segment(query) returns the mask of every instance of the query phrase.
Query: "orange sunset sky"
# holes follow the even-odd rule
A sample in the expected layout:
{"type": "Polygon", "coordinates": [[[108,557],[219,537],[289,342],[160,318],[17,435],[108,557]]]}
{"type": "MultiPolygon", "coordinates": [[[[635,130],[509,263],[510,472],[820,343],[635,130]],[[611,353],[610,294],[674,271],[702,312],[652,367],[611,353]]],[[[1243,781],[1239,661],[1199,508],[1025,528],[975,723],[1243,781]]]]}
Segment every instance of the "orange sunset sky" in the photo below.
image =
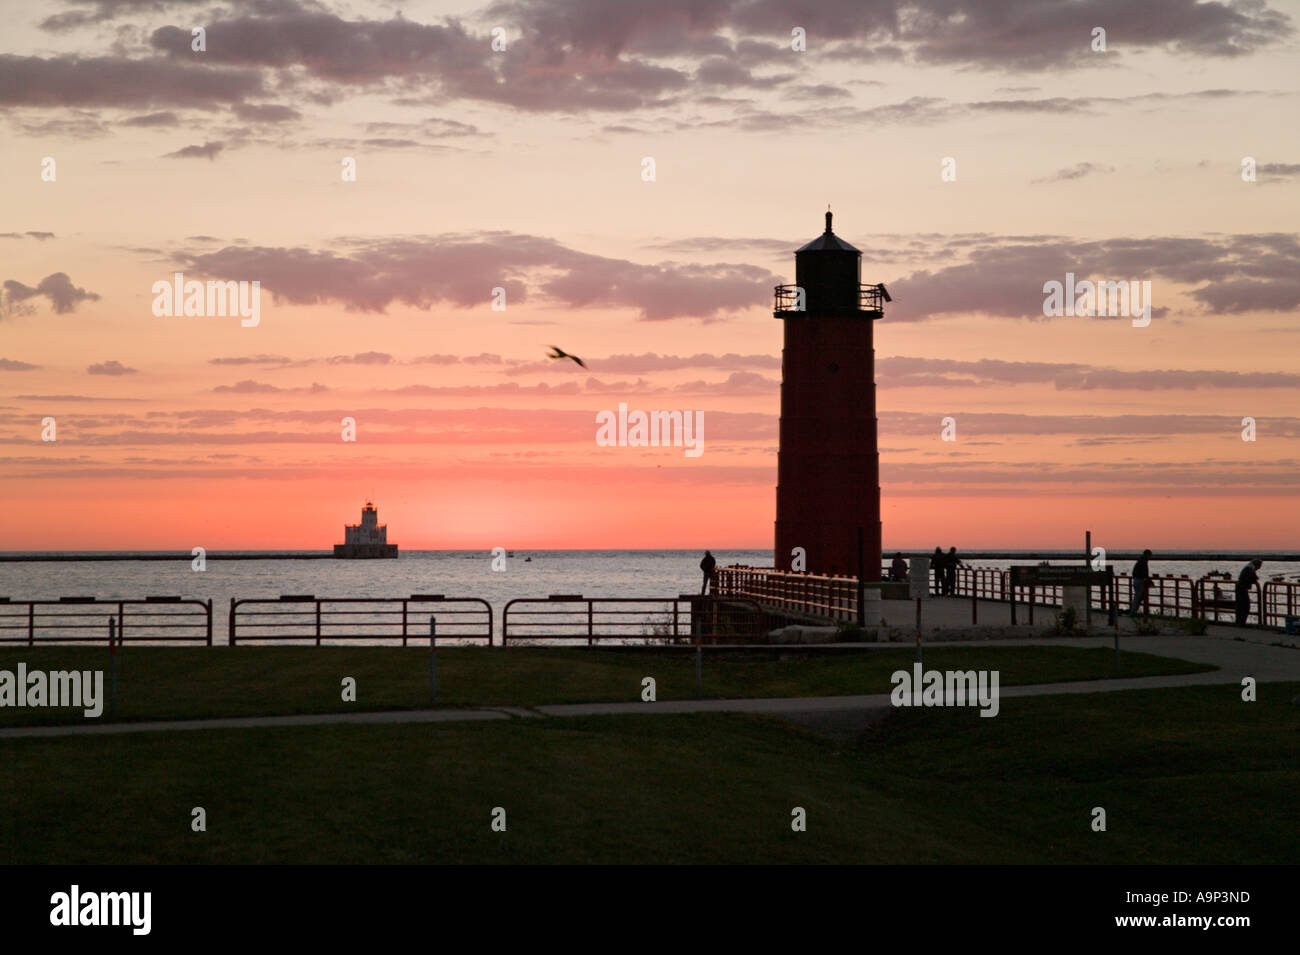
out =
{"type": "Polygon", "coordinates": [[[1085,528],[1110,547],[1296,548],[1300,450],[1300,5],[1294,2],[878,0],[668,0],[375,3],[0,0],[0,496],[6,506],[0,549],[328,548],[370,495],[402,548],[771,547],[782,325],[772,317],[772,285],[794,281],[793,249],[819,234],[829,202],[838,234],[862,250],[862,281],[886,283],[895,300],[875,325],[885,548],[1080,547],[1085,528]],[[1154,308],[1148,328],[1123,318],[1043,317],[1043,285],[1066,276],[1150,281],[1154,308]],[[634,409],[704,411],[704,449],[598,447],[594,416],[622,401],[634,409]],[[261,319],[154,316],[152,285],[179,270],[188,278],[261,282],[261,319]],[[551,343],[584,359],[587,368],[546,358],[551,343]],[[956,419],[957,441],[939,439],[943,417],[956,419]],[[342,418],[355,418],[357,441],[342,441],[342,418]],[[1242,441],[1242,418],[1255,418],[1257,441],[1242,441]],[[42,441],[43,419],[55,418],[57,441],[42,441]]]}

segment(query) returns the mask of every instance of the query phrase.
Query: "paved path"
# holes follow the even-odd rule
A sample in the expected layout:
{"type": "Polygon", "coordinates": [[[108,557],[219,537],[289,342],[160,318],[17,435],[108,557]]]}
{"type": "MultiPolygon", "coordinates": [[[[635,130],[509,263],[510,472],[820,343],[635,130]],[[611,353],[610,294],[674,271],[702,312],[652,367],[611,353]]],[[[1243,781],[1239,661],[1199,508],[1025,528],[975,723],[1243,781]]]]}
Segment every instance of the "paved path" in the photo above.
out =
{"type": "MultiPolygon", "coordinates": [[[[624,714],[658,715],[703,712],[727,712],[787,715],[881,711],[891,707],[889,694],[792,698],[721,699],[541,705],[534,707],[491,707],[164,721],[81,724],[0,729],[0,739],[264,727],[451,722],[524,718],[624,714]]],[[[1218,669],[1202,673],[998,687],[1000,697],[1089,693],[1213,684],[1240,684],[1243,677],[1252,676],[1259,682],[1300,681],[1300,650],[1269,645],[1261,641],[1200,637],[1143,637],[1121,634],[1121,648],[1215,665],[1218,669]]],[[[1011,640],[927,642],[922,647],[1021,646],[1032,645],[1112,647],[1111,637],[1037,638],[1011,640]]],[[[874,643],[857,645],[868,650],[895,650],[907,645],[874,643]]]]}
{"type": "MultiPolygon", "coordinates": [[[[1228,639],[1212,636],[1141,636],[1120,632],[1120,650],[1146,653],[1213,665],[1220,668],[1219,672],[1187,675],[1200,678],[1202,682],[1239,682],[1243,676],[1253,676],[1259,681],[1300,681],[1300,650],[1286,646],[1275,646],[1259,640],[1245,639],[1228,639]]],[[[967,641],[926,641],[922,648],[940,646],[1014,646],[1037,645],[1053,646],[1110,647],[1114,645],[1113,635],[1074,638],[1051,638],[1043,637],[1007,640],[967,641]]],[[[863,644],[862,647],[897,648],[900,644],[863,644]]],[[[1150,679],[1177,679],[1186,677],[1154,677],[1150,679]]]]}
{"type": "MultiPolygon", "coordinates": [[[[1180,636],[1155,636],[1145,637],[1120,634],[1120,649],[1142,652],[1212,664],[1228,670],[1236,670],[1236,679],[1249,675],[1259,680],[1280,681],[1300,680],[1300,648],[1273,645],[1263,641],[1268,635],[1252,633],[1250,638],[1226,639],[1212,635],[1202,637],[1180,636]]],[[[1062,642],[1069,644],[1112,646],[1112,639],[1084,638],[1079,640],[1068,639],[1062,642]]]]}
{"type": "Polygon", "coordinates": [[[91,723],[54,726],[10,728],[0,730],[0,739],[15,738],[114,734],[214,729],[231,729],[263,727],[310,726],[345,724],[412,723],[496,720],[507,720],[512,717],[505,710],[483,709],[454,709],[412,710],[300,715],[111,723],[91,723]]]}
{"type": "MultiPolygon", "coordinates": [[[[553,716],[603,715],[637,713],[650,715],[701,712],[729,712],[779,714],[889,709],[891,705],[890,694],[794,698],[720,699],[679,701],[545,705],[535,707],[540,713],[553,716]]],[[[1130,689],[1151,689],[1195,685],[1237,683],[1214,671],[1198,674],[1054,683],[999,687],[999,698],[1045,695],[1106,692],[1130,689]]]]}

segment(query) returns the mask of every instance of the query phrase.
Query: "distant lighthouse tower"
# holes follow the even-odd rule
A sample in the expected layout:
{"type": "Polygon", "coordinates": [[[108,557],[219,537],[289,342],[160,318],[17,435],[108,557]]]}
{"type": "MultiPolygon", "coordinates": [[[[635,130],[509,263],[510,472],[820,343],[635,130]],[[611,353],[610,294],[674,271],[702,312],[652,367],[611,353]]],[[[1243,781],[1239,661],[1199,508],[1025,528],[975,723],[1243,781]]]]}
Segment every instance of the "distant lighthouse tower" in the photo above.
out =
{"type": "Polygon", "coordinates": [[[791,571],[793,549],[804,549],[807,572],[858,575],[860,562],[863,580],[880,580],[882,544],[874,368],[873,321],[883,317],[883,304],[891,299],[883,285],[861,285],[860,251],[832,233],[832,214],[826,211],[824,233],[796,251],[796,285],[776,286],[774,317],[784,320],[775,547],[775,567],[791,571]]]}

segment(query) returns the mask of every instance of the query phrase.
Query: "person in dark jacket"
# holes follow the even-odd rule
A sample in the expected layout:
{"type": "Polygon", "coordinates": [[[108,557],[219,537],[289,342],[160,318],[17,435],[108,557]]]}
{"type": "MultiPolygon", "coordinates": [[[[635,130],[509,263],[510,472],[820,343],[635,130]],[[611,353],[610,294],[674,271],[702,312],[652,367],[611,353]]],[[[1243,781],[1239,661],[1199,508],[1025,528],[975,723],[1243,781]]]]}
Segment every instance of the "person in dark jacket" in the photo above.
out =
{"type": "Polygon", "coordinates": [[[897,553],[891,564],[890,576],[893,581],[904,581],[908,579],[908,563],[903,557],[901,553],[897,553]]]}
{"type": "Polygon", "coordinates": [[[955,595],[957,570],[961,564],[955,547],[951,547],[944,559],[944,595],[955,595]]]}
{"type": "Polygon", "coordinates": [[[716,564],[716,560],[713,556],[707,549],[705,554],[699,565],[703,575],[703,579],[701,595],[707,594],[714,575],[716,564]]]}
{"type": "Polygon", "coordinates": [[[944,578],[944,571],[946,559],[941,548],[937,546],[931,559],[934,582],[934,594],[939,595],[943,592],[944,578]]]}
{"type": "Polygon", "coordinates": [[[1262,560],[1255,559],[1244,566],[1237,579],[1235,592],[1236,604],[1236,625],[1241,626],[1246,626],[1251,607],[1251,591],[1258,582],[1258,570],[1262,565],[1262,560]]]}
{"type": "Polygon", "coordinates": [[[1141,606],[1149,588],[1150,581],[1149,560],[1153,555],[1151,550],[1147,549],[1143,553],[1141,557],[1135,564],[1131,574],[1133,583],[1133,595],[1130,610],[1126,613],[1130,616],[1136,616],[1139,606],[1141,606]]]}

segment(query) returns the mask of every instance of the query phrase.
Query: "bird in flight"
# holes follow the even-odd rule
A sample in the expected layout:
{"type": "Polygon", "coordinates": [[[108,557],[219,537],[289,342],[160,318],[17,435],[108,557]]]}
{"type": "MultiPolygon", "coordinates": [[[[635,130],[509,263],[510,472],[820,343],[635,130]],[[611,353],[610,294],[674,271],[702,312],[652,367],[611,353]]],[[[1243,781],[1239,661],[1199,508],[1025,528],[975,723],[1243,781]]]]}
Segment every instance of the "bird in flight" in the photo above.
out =
{"type": "Polygon", "coordinates": [[[548,357],[559,360],[565,359],[569,359],[573,361],[579,366],[586,370],[586,364],[578,357],[567,353],[556,346],[550,344],[551,352],[548,357]]]}

